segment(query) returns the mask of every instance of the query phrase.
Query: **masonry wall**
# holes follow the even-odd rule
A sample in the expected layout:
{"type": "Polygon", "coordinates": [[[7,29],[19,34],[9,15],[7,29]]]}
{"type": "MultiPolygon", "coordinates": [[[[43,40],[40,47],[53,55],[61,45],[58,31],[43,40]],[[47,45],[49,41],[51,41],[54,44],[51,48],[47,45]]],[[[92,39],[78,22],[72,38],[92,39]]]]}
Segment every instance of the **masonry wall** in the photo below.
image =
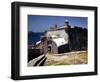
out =
{"type": "Polygon", "coordinates": [[[87,30],[86,28],[76,27],[68,29],[66,31],[69,35],[69,45],[70,51],[84,50],[87,50],[87,44],[88,46],[87,41],[88,41],[87,30]]]}
{"type": "Polygon", "coordinates": [[[49,30],[46,34],[47,37],[53,36],[51,35],[55,35],[59,37],[64,37],[64,38],[68,44],[69,38],[68,33],[65,32],[65,29],[61,29],[63,30],[50,31],[49,30]]]}

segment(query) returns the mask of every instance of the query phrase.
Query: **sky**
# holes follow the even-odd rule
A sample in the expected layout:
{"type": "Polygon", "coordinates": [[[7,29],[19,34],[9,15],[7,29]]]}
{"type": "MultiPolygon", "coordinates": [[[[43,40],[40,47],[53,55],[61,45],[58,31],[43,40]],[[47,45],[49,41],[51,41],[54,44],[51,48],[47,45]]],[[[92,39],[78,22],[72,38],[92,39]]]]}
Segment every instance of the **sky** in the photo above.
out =
{"type": "Polygon", "coordinates": [[[82,27],[83,28],[87,28],[88,26],[88,18],[86,17],[78,17],[64,16],[54,16],[40,15],[28,15],[28,31],[39,32],[43,32],[47,30],[51,27],[55,27],[54,26],[56,23],[58,27],[59,26],[64,25],[65,20],[68,20],[69,21],[69,25],[82,27]]]}

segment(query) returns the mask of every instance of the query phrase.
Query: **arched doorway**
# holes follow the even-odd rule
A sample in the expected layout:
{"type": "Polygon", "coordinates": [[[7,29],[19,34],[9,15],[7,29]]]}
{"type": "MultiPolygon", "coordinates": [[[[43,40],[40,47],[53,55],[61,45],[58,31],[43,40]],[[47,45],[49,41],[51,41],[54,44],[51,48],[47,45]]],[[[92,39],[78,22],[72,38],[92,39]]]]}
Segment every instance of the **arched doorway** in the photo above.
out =
{"type": "Polygon", "coordinates": [[[48,52],[51,53],[51,45],[48,45],[48,52]]]}

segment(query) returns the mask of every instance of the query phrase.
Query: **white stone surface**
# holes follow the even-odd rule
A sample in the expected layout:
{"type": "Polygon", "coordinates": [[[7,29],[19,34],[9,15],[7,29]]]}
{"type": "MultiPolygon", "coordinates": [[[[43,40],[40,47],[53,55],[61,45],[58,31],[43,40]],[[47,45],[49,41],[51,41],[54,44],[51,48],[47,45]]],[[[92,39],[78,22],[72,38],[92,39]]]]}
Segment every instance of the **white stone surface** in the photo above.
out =
{"type": "Polygon", "coordinates": [[[52,37],[52,40],[56,43],[58,47],[65,44],[68,44],[69,38],[68,33],[66,33],[64,29],[60,29],[62,30],[50,31],[48,31],[46,35],[48,37],[52,37]]]}
{"type": "Polygon", "coordinates": [[[63,38],[54,38],[56,39],[52,39],[56,44],[58,48],[60,46],[68,43],[68,41],[67,41],[63,38]]]}

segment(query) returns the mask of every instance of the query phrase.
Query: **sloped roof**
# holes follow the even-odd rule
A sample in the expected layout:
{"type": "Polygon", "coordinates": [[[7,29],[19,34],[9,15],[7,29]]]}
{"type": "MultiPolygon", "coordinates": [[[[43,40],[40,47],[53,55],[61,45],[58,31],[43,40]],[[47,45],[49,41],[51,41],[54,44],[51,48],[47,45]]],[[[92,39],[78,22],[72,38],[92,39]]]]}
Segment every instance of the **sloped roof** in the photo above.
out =
{"type": "Polygon", "coordinates": [[[64,45],[68,43],[64,38],[56,38],[51,40],[54,41],[56,43],[57,47],[62,46],[60,45],[64,45]]]}
{"type": "Polygon", "coordinates": [[[47,31],[54,31],[61,30],[65,30],[67,28],[65,27],[67,26],[63,25],[57,28],[50,29],[47,31]]]}
{"type": "Polygon", "coordinates": [[[38,41],[37,43],[36,41],[36,45],[40,44],[41,42],[42,41],[38,41]]]}

